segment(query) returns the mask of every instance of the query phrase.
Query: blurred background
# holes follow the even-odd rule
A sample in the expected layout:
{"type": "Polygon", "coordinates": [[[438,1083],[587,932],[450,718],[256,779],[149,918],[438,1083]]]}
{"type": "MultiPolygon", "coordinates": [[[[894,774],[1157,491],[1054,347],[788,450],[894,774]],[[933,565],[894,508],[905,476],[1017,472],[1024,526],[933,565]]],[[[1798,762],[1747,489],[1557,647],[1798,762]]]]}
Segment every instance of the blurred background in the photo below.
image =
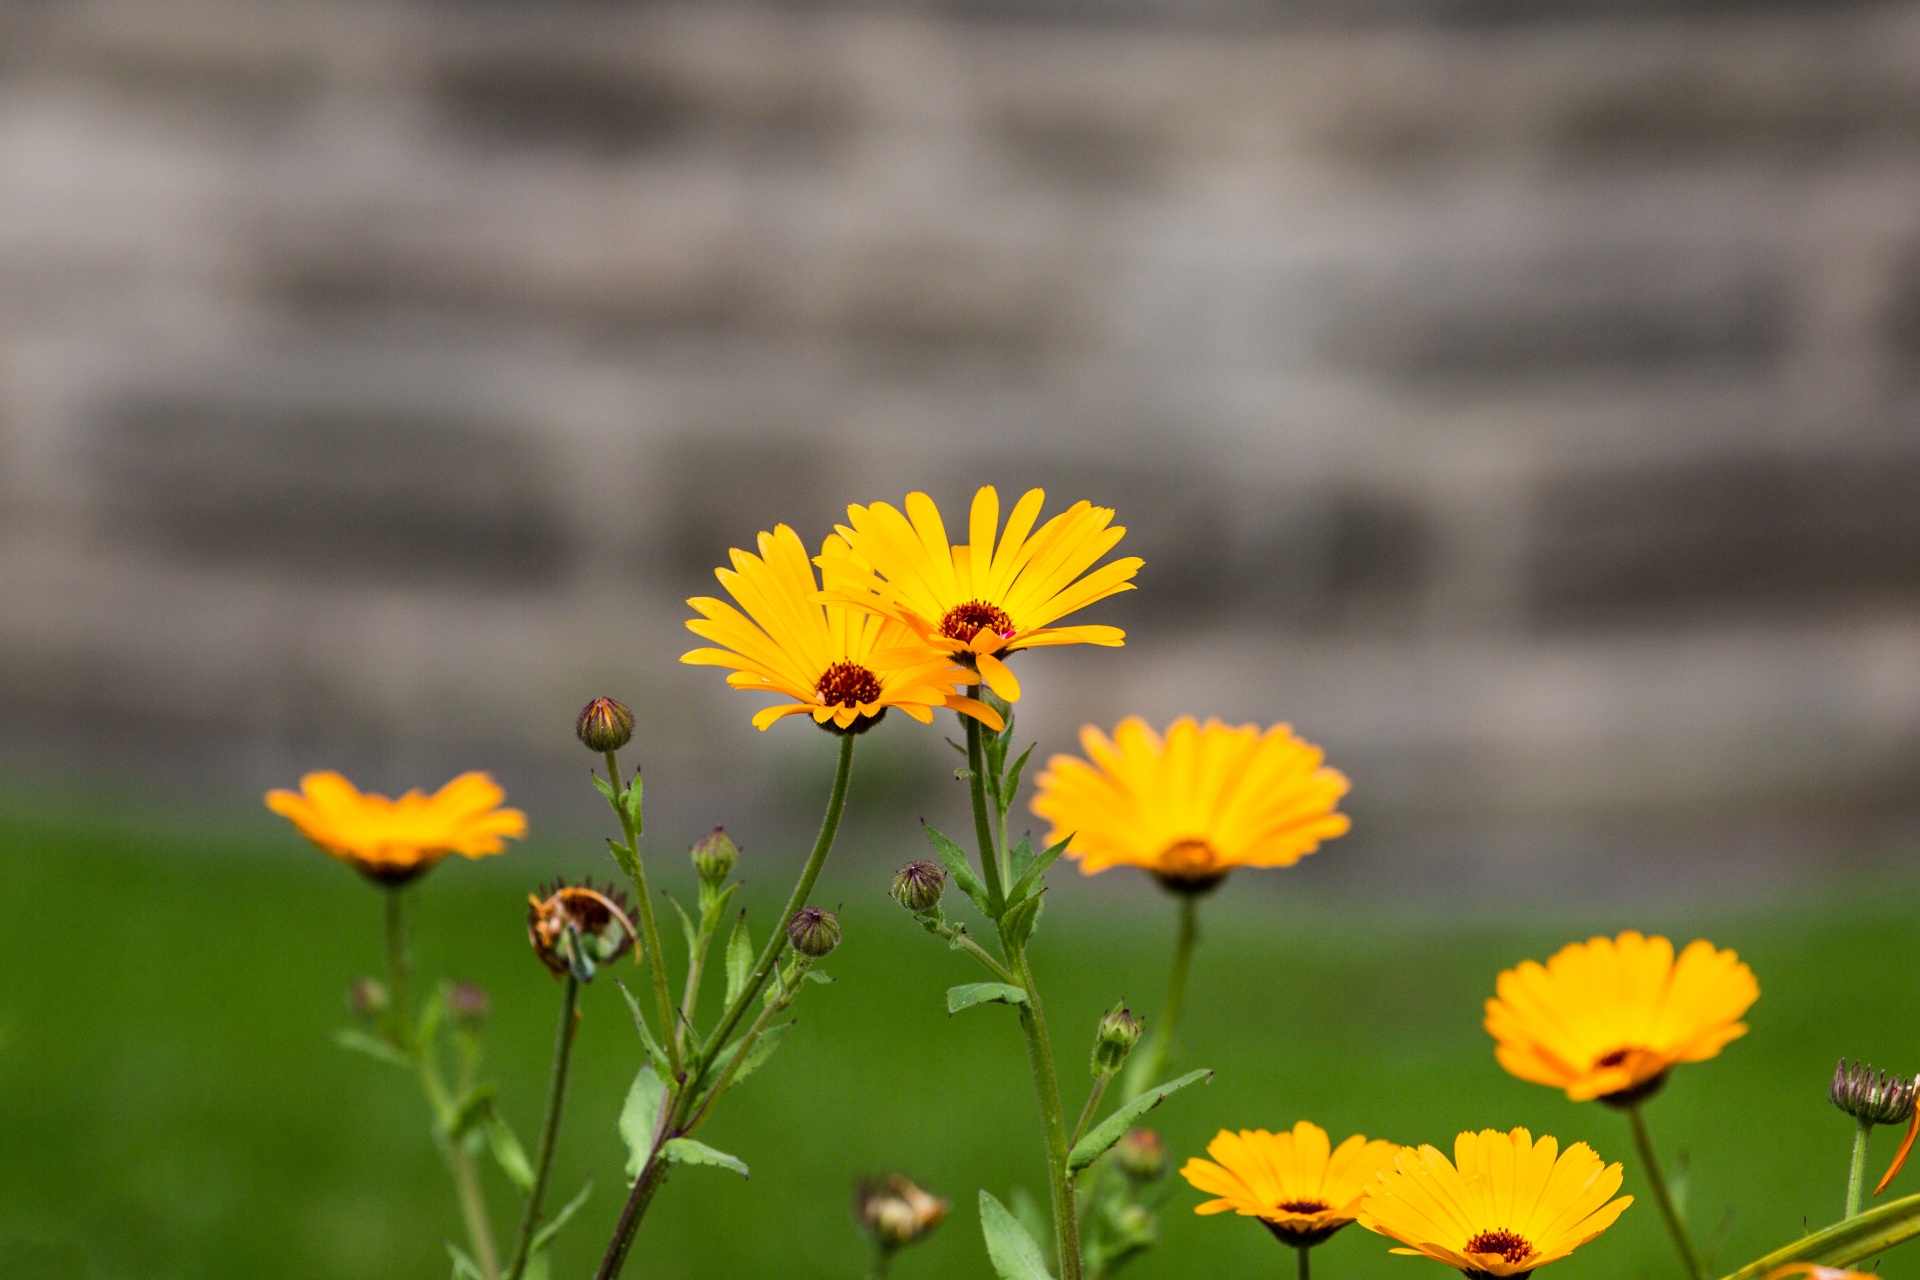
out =
{"type": "MultiPolygon", "coordinates": [[[[443,1274],[433,1241],[387,1223],[415,1195],[416,1219],[445,1209],[411,1098],[323,1042],[338,989],[375,959],[374,905],[257,802],[319,766],[389,792],[490,769],[530,809],[536,839],[497,866],[443,870],[474,914],[444,917],[437,938],[480,969],[493,964],[503,1070],[536,1108],[550,997],[517,952],[514,901],[554,868],[605,870],[572,717],[588,696],[634,705],[659,854],[724,820],[764,868],[767,899],[804,843],[832,752],[801,724],[759,734],[712,670],[680,667],[686,595],[713,590],[711,569],[777,519],[816,543],[849,502],[899,501],[910,488],[938,496],[953,516],[980,483],[1115,508],[1141,589],[1096,608],[1131,634],[1122,648],[1023,658],[1022,735],[1071,750],[1080,723],[1183,714],[1291,722],[1354,779],[1354,834],[1292,872],[1244,880],[1219,948],[1354,981],[1351,941],[1420,926],[1464,1078],[1520,1107],[1602,1123],[1495,1075],[1474,1024],[1493,971],[1587,928],[1729,920],[1727,938],[1850,929],[1843,901],[1905,883],[1920,832],[1920,5],[1791,0],[8,0],[0,5],[0,842],[20,888],[7,909],[18,1006],[0,1012],[0,1135],[19,1150],[5,1231],[90,1249],[98,1275],[443,1274]],[[149,941],[128,960],[75,957],[76,922],[47,908],[116,884],[105,914],[149,941]],[[346,1122],[392,1107],[391,1163],[346,1122]],[[258,1088],[266,1138],[213,1122],[258,1088]],[[382,1189],[340,1200],[340,1160],[382,1189]],[[1347,922],[1276,941],[1271,920],[1347,922]],[[205,911],[205,894],[250,905],[237,921],[205,911]]],[[[916,957],[920,940],[878,896],[922,816],[963,826],[941,743],[890,721],[862,747],[853,826],[834,883],[851,921],[916,957]]],[[[839,1276],[858,1266],[842,1184],[909,1155],[852,1134],[768,1239],[817,1239],[718,1273],[839,1276]]],[[[1087,1019],[1127,974],[1155,990],[1158,954],[1095,927],[1124,912],[1163,949],[1171,926],[1140,882],[1062,882],[1062,930],[1083,912],[1087,1019]]],[[[1293,1104],[1254,1082],[1327,1085],[1269,991],[1240,1025],[1214,1011],[1249,1060],[1300,1054],[1284,1076],[1224,1083],[1178,1134],[1291,1120],[1293,1104]]],[[[1698,1101],[1784,1187],[1789,1161],[1731,1118],[1776,1085],[1793,1108],[1823,1104],[1794,1072],[1865,1050],[1811,996],[1793,1067],[1751,1058],[1752,1085],[1698,1101]]],[[[956,1132],[923,1179],[961,1200],[1031,1145],[1025,1119],[956,1132]]],[[[752,1192],[674,1186],[657,1274],[688,1274],[699,1217],[755,1205],[752,1192]]],[[[940,955],[911,962],[872,953],[872,977],[903,1000],[938,1001],[940,955]]],[[[1403,1070],[1405,1037],[1383,1023],[1343,1071],[1403,1070]]],[[[583,1235],[602,1232],[617,1200],[618,1151],[588,1148],[603,1185],[583,1235]]],[[[964,1203],[941,1275],[983,1269],[964,1203]]],[[[608,1028],[606,1089],[614,1107],[632,1065],[608,1028]]],[[[1201,1260],[1224,1226],[1175,1230],[1201,1260]]],[[[1903,956],[1903,907],[1874,944],[1903,956]]],[[[1763,1212],[1739,1220],[1756,1249],[1773,1239],[1763,1212]]]]}

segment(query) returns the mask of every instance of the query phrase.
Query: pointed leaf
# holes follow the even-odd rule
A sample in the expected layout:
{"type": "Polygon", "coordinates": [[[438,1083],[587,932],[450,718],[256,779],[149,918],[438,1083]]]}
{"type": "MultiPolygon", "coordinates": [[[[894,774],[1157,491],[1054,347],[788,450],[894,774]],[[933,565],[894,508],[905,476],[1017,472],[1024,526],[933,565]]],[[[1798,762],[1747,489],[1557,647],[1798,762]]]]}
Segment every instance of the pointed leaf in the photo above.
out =
{"type": "Polygon", "coordinates": [[[1021,1007],[1029,1002],[1026,993],[1018,987],[999,982],[985,982],[953,986],[947,993],[947,1007],[950,1015],[979,1004],[996,1002],[1021,1007]]]}
{"type": "Polygon", "coordinates": [[[1004,818],[1014,799],[1018,790],[1024,770],[1037,743],[1031,743],[1021,754],[1008,772],[1002,786],[1002,806],[1001,817],[1004,818]]]}
{"type": "Polygon", "coordinates": [[[623,797],[622,808],[631,822],[636,834],[644,831],[643,815],[643,780],[641,774],[636,771],[623,797]]]}
{"type": "Polygon", "coordinates": [[[829,974],[817,969],[809,969],[804,975],[804,981],[824,985],[832,984],[834,980],[829,974]]]}
{"type": "Polygon", "coordinates": [[[449,1241],[444,1243],[452,1262],[451,1280],[484,1280],[484,1276],[475,1262],[457,1246],[449,1241]]]}
{"type": "Polygon", "coordinates": [[[986,888],[969,863],[965,852],[951,839],[923,822],[923,829],[936,850],[940,859],[956,883],[984,914],[991,915],[986,888]]]}
{"type": "Polygon", "coordinates": [[[340,1047],[365,1054],[386,1063],[410,1069],[413,1064],[402,1052],[385,1040],[356,1028],[338,1028],[333,1033],[333,1039],[340,1047]]]}
{"type": "Polygon", "coordinates": [[[618,805],[619,797],[610,783],[596,772],[590,774],[591,781],[596,789],[607,799],[610,804],[618,805]]]}
{"type": "Polygon", "coordinates": [[[1839,1269],[1849,1267],[1920,1235],[1920,1193],[1896,1200],[1814,1233],[1750,1263],[1731,1273],[1725,1280],[1760,1280],[1781,1266],[1801,1261],[1839,1269]]]}
{"type": "Polygon", "coordinates": [[[726,1005],[730,1008],[746,988],[754,966],[755,955],[744,910],[737,919],[728,941],[726,953],[726,1005]]]}
{"type": "Polygon", "coordinates": [[[619,1131],[629,1150],[627,1173],[630,1180],[636,1180],[652,1149],[661,1106],[665,1096],[665,1087],[649,1062],[641,1067],[628,1092],[619,1121],[619,1131]]]}
{"type": "Polygon", "coordinates": [[[1197,1082],[1212,1079],[1212,1069],[1198,1069],[1150,1090],[1118,1109],[1088,1132],[1069,1154],[1068,1167],[1070,1175],[1085,1169],[1114,1144],[1144,1115],[1172,1094],[1197,1082]]]}
{"type": "Polygon", "coordinates": [[[1043,875],[1064,852],[1073,837],[1070,835],[1041,852],[1019,877],[1009,895],[1010,901],[1018,902],[1027,897],[1041,881],[1043,875]]]}
{"type": "Polygon", "coordinates": [[[713,897],[712,901],[703,909],[701,923],[703,935],[711,936],[717,929],[740,885],[735,882],[713,897]]]}
{"type": "Polygon", "coordinates": [[[1018,902],[1009,908],[1003,918],[1001,928],[1003,936],[1009,948],[1016,949],[1024,945],[1034,932],[1044,905],[1044,890],[1018,902]]]}
{"type": "Polygon", "coordinates": [[[593,1190],[593,1182],[589,1179],[574,1197],[536,1231],[531,1240],[530,1247],[531,1252],[538,1253],[544,1251],[558,1233],[587,1201],[593,1190]]]}
{"type": "Polygon", "coordinates": [[[1032,863],[1034,855],[1030,833],[1025,833],[1009,850],[1007,858],[1008,879],[1016,883],[1020,881],[1032,863]]]}
{"type": "Polygon", "coordinates": [[[734,1171],[744,1178],[750,1177],[747,1165],[736,1157],[690,1138],[680,1137],[667,1141],[662,1150],[664,1156],[674,1163],[706,1165],[724,1168],[734,1171]]]}
{"type": "Polygon", "coordinates": [[[670,1060],[663,1047],[656,1039],[639,1001],[620,979],[615,978],[616,984],[622,992],[629,1007],[637,1030],[649,1059],[654,1063],[663,1077],[671,1073],[670,1060]]]}
{"type": "Polygon", "coordinates": [[[485,1131],[488,1144],[496,1162],[507,1177],[523,1194],[530,1192],[533,1180],[530,1162],[523,1147],[507,1122],[496,1113],[491,1118],[485,1131]]]}
{"type": "Polygon", "coordinates": [[[1043,1250],[1024,1225],[984,1188],[979,1194],[981,1224],[990,1260],[1000,1280],[1052,1280],[1043,1250]]]}
{"type": "MultiPolygon", "coordinates": [[[[763,1032],[750,1049],[729,1086],[729,1090],[736,1087],[769,1059],[795,1024],[788,1022],[771,1025],[763,1032]]],[[[709,1089],[726,1067],[744,1039],[744,1035],[730,1042],[717,1053],[702,1075],[698,1085],[697,1097],[709,1089]]]]}
{"type": "Polygon", "coordinates": [[[621,842],[615,841],[609,838],[607,842],[611,853],[626,875],[637,882],[640,877],[640,868],[637,855],[631,847],[621,842]]]}
{"type": "Polygon", "coordinates": [[[492,1084],[476,1085],[455,1101],[447,1120],[448,1136],[458,1141],[480,1124],[490,1115],[494,1098],[497,1091],[492,1084]]]}
{"type": "Polygon", "coordinates": [[[663,891],[662,896],[666,898],[673,907],[679,919],[686,944],[688,957],[692,956],[697,947],[698,931],[688,914],[672,895],[663,891]]]}

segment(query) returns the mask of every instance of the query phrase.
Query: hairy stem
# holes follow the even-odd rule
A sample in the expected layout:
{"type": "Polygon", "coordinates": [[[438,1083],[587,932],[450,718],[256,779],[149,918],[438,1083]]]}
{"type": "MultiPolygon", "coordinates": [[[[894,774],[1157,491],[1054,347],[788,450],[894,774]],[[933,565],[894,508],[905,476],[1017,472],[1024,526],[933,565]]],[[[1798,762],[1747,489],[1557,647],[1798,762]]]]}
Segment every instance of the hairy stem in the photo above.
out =
{"type": "Polygon", "coordinates": [[[1061,1280],[1081,1280],[1082,1266],[1078,1236],[1077,1205],[1073,1184],[1067,1168],[1070,1149],[1048,1030],[1039,994],[1024,946],[1011,949],[1010,960],[1028,1000],[1020,1009],[1020,1021],[1027,1043],[1029,1062],[1042,1119],[1061,1280]]]}
{"type": "Polygon", "coordinates": [[[1198,941],[1198,894],[1183,894],[1181,899],[1179,932],[1169,976],[1168,989],[1161,1016],[1154,1027],[1148,1051],[1133,1062],[1126,1074],[1121,1102],[1130,1102],[1160,1081],[1167,1071],[1174,1037],[1182,1013],[1193,953],[1198,941]]]}
{"type": "Polygon", "coordinates": [[[1863,1196],[1868,1148],[1868,1140],[1872,1125],[1865,1121],[1858,1121],[1853,1141],[1845,1204],[1844,1219],[1851,1219],[1859,1214],[1863,1196]]]}
{"type": "Polygon", "coordinates": [[[1112,1078],[1111,1072],[1101,1072],[1095,1079],[1069,1143],[1069,1148],[1078,1143],[1084,1135],[1097,1111],[1101,1100],[1112,1078]]]}
{"type": "Polygon", "coordinates": [[[532,1239],[539,1223],[541,1206],[550,1175],[567,1088],[571,1054],[577,1023],[578,981],[569,969],[564,979],[564,990],[556,1035],[549,1091],[534,1170],[534,1179],[528,1194],[511,1262],[506,1273],[506,1280],[520,1280],[529,1261],[532,1239]]]}
{"type": "Polygon", "coordinates": [[[1685,1269],[1692,1280],[1708,1280],[1706,1269],[1674,1205],[1644,1117],[1642,1104],[1635,1104],[1626,1108],[1639,1157],[1657,1207],[1685,1269]]]}
{"type": "Polygon", "coordinates": [[[623,1207],[607,1252],[595,1274],[595,1280],[613,1280],[620,1275],[639,1227],[655,1195],[666,1178],[671,1165],[660,1152],[657,1142],[623,1207]]]}
{"type": "MultiPolygon", "coordinates": [[[[989,901],[989,914],[997,921],[1006,909],[1005,890],[994,832],[994,824],[990,814],[983,745],[984,726],[971,716],[963,716],[967,738],[971,796],[982,875],[989,901]]],[[[982,689],[977,684],[969,687],[969,694],[977,701],[982,689]]]]}
{"type": "Polygon", "coordinates": [[[621,826],[627,848],[632,852],[630,867],[635,887],[647,962],[659,1011],[661,1034],[666,1041],[671,1072],[677,1080],[682,1074],[679,1039],[674,1034],[676,1026],[665,961],[639,846],[639,830],[627,808],[618,798],[624,796],[627,790],[617,763],[616,752],[606,751],[605,758],[615,799],[609,801],[621,826]]]}

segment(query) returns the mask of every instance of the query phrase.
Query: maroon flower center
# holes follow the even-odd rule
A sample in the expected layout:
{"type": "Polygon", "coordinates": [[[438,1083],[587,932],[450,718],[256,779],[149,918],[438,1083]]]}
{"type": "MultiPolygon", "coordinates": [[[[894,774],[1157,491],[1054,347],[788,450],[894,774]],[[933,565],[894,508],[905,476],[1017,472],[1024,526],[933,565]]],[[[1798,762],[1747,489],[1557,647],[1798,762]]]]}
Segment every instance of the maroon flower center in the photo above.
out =
{"type": "Polygon", "coordinates": [[[870,670],[853,662],[842,660],[831,665],[819,678],[816,687],[824,705],[850,708],[876,701],[881,697],[882,689],[879,678],[870,670]]]}
{"type": "Polygon", "coordinates": [[[1620,1066],[1625,1062],[1632,1052],[1631,1048],[1621,1047],[1600,1056],[1596,1061],[1594,1065],[1599,1068],[1611,1068],[1620,1066]]]}
{"type": "Polygon", "coordinates": [[[1492,1254],[1500,1256],[1509,1264],[1519,1264],[1534,1252],[1533,1246],[1525,1239],[1509,1230],[1483,1231],[1466,1243],[1465,1252],[1472,1254],[1492,1254]]]}
{"type": "Polygon", "coordinates": [[[981,630],[990,630],[1003,637],[1010,636],[1015,629],[1010,616],[1000,607],[981,600],[972,600],[951,608],[942,618],[939,629],[942,636],[965,643],[971,641],[981,630]]]}
{"type": "Polygon", "coordinates": [[[1327,1211],[1330,1207],[1326,1202],[1315,1199],[1298,1199],[1280,1202],[1276,1207],[1283,1212],[1306,1215],[1319,1213],[1327,1211]]]}

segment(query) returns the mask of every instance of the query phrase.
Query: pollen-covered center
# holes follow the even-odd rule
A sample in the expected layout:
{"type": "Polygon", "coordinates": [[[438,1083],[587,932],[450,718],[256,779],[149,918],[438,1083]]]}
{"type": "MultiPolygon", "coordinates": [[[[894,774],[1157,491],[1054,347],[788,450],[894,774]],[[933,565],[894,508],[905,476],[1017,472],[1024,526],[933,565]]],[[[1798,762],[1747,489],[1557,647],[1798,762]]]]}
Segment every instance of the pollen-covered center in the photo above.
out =
{"type": "Polygon", "coordinates": [[[1633,1051],[1631,1048],[1623,1047],[1608,1052],[1596,1059],[1594,1065],[1598,1068],[1611,1068],[1624,1064],[1633,1051]]]}
{"type": "Polygon", "coordinates": [[[1491,1254],[1501,1256],[1508,1264],[1519,1264],[1534,1252],[1533,1246],[1522,1237],[1508,1230],[1483,1231],[1466,1243],[1465,1252],[1472,1254],[1491,1254]]]}
{"type": "Polygon", "coordinates": [[[1327,1202],[1315,1199],[1297,1199],[1280,1202],[1276,1207],[1283,1212],[1304,1215],[1315,1214],[1327,1211],[1330,1207],[1327,1202]]]}
{"type": "Polygon", "coordinates": [[[1010,636],[1015,629],[1010,616],[999,606],[980,600],[971,600],[956,606],[946,612],[940,623],[940,634],[946,638],[969,643],[981,630],[990,630],[1003,637],[1010,636]]]}
{"type": "Polygon", "coordinates": [[[1220,874],[1221,864],[1219,856],[1206,841],[1189,840],[1179,842],[1166,849],[1160,856],[1156,870],[1163,875],[1185,880],[1200,879],[1220,874]]]}
{"type": "Polygon", "coordinates": [[[853,707],[874,702],[881,698],[882,688],[879,678],[869,669],[854,662],[843,660],[831,665],[818,679],[815,687],[825,706],[853,707]]]}

